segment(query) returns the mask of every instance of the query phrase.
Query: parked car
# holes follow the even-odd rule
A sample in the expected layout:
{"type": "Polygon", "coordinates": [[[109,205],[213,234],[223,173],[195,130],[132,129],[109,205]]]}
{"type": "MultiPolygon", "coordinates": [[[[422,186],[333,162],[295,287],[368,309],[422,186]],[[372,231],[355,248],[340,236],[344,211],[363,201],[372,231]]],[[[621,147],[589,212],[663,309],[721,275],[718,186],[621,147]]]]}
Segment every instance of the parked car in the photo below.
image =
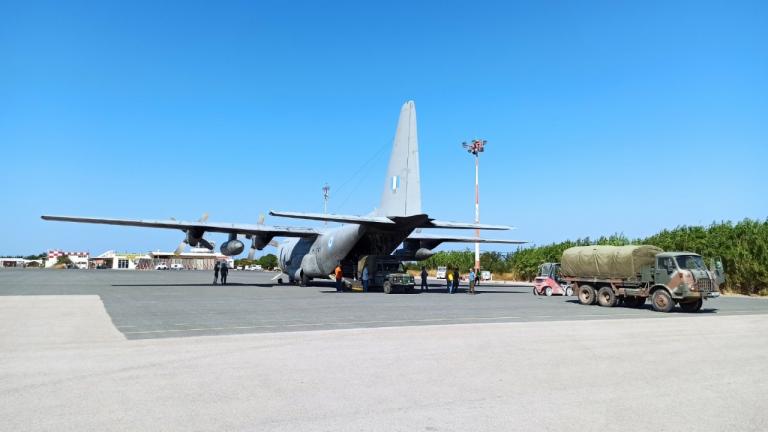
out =
{"type": "Polygon", "coordinates": [[[155,266],[155,270],[168,270],[168,267],[166,263],[161,263],[155,266]]]}
{"type": "Polygon", "coordinates": [[[183,270],[184,268],[184,266],[182,264],[178,263],[172,263],[170,267],[171,270],[183,270]]]}
{"type": "Polygon", "coordinates": [[[486,270],[481,270],[480,273],[480,279],[483,281],[488,281],[492,280],[492,275],[490,271],[486,270]]]}

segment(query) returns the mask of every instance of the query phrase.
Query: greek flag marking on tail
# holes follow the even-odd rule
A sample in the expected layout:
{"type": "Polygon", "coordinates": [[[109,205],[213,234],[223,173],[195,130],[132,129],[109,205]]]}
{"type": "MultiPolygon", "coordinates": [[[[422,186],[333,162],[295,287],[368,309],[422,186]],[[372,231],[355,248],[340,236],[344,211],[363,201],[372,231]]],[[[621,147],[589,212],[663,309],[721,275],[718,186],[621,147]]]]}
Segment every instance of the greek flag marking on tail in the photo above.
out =
{"type": "Polygon", "coordinates": [[[392,179],[391,189],[393,192],[397,192],[397,190],[399,187],[400,180],[399,176],[393,176],[392,179]]]}

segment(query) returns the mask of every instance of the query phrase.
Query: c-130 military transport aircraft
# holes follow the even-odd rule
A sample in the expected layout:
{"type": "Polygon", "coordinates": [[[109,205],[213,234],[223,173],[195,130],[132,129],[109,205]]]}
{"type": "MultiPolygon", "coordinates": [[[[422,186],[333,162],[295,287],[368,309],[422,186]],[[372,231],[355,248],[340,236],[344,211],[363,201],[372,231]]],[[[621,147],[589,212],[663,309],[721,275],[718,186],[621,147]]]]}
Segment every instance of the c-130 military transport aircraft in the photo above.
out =
{"type": "Polygon", "coordinates": [[[389,162],[385,184],[379,208],[367,216],[270,211],[271,216],[337,222],[345,224],[339,227],[321,229],[250,224],[216,223],[202,219],[196,222],[169,220],[139,220],[43,215],[43,220],[174,229],[184,231],[186,236],[179,248],[178,254],[185,244],[213,249],[213,245],[202,237],[208,232],[228,233],[230,238],[219,247],[222,254],[229,256],[239,255],[244,249],[244,244],[237,236],[242,235],[251,240],[250,256],[274,242],[273,237],[288,237],[287,241],[277,244],[279,266],[292,283],[298,282],[307,286],[313,278],[328,278],[337,264],[341,263],[344,275],[352,275],[360,257],[367,255],[393,255],[404,261],[423,260],[433,255],[432,249],[444,242],[521,244],[525,241],[496,239],[492,240],[472,237],[429,235],[413,231],[425,228],[504,230],[512,228],[507,226],[450,222],[436,220],[421,212],[419,154],[415,106],[412,100],[402,106],[389,162]],[[402,248],[395,250],[401,243],[402,248]]]}

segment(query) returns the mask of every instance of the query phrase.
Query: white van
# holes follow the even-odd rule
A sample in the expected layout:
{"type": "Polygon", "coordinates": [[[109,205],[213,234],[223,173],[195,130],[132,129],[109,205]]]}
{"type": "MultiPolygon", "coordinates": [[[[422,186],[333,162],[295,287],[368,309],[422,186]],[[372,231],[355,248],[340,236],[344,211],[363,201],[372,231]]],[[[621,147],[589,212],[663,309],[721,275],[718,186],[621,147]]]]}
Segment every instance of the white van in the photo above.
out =
{"type": "Polygon", "coordinates": [[[440,266],[437,268],[436,277],[436,278],[441,279],[445,279],[446,277],[446,270],[447,270],[445,266],[440,266]]]}

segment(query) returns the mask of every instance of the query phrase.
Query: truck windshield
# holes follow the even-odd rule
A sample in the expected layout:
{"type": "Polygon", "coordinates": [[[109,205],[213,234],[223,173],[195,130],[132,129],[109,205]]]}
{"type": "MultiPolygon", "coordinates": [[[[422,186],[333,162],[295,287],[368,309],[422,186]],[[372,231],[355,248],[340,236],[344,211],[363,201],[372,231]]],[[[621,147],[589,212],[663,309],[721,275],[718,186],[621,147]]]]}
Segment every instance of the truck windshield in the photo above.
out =
{"type": "Polygon", "coordinates": [[[693,255],[682,255],[675,258],[680,269],[699,269],[706,270],[703,260],[701,256],[693,255]]]}
{"type": "Polygon", "coordinates": [[[382,270],[388,272],[398,272],[400,271],[402,267],[401,263],[382,263],[382,270]]]}

